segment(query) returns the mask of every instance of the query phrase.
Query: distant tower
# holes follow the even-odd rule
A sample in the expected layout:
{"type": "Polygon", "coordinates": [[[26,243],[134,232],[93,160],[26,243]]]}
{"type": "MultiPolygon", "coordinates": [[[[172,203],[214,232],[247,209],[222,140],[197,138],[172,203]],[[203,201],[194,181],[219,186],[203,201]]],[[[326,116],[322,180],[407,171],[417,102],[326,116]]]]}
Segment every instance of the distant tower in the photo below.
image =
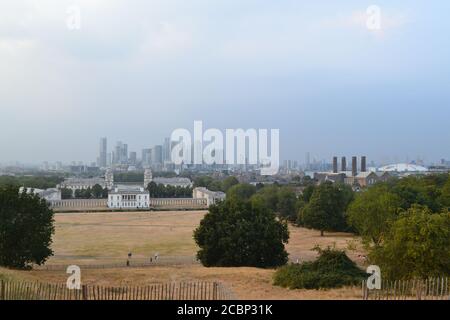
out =
{"type": "Polygon", "coordinates": [[[341,162],[341,171],[343,172],[347,171],[347,166],[346,157],[344,157],[346,156],[342,157],[341,162]]]}
{"type": "Polygon", "coordinates": [[[105,175],[105,180],[106,188],[110,190],[113,188],[114,184],[114,175],[112,170],[111,169],[107,169],[105,175]]]}
{"type": "Polygon", "coordinates": [[[357,157],[355,156],[353,157],[352,158],[352,176],[356,176],[357,174],[357,157]]]}
{"type": "Polygon", "coordinates": [[[361,172],[365,172],[367,171],[366,156],[362,156],[361,159],[361,172]]]}
{"type": "Polygon", "coordinates": [[[147,188],[148,184],[153,180],[152,177],[152,173],[151,169],[145,169],[144,174],[144,188],[147,188]]]}
{"type": "Polygon", "coordinates": [[[308,151],[306,154],[305,164],[305,168],[306,170],[310,170],[310,154],[308,151]]]}
{"type": "Polygon", "coordinates": [[[99,167],[103,167],[103,168],[107,166],[107,139],[106,137],[100,139],[99,153],[98,162],[99,167]]]}
{"type": "Polygon", "coordinates": [[[333,173],[338,173],[338,159],[337,157],[333,157],[333,173]]]}

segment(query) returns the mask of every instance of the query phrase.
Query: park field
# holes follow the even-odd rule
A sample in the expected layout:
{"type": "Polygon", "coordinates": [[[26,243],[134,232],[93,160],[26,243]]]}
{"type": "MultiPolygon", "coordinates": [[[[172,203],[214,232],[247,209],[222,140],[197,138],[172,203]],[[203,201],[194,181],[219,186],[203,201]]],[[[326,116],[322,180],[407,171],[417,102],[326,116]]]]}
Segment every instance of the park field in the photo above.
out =
{"type": "MultiPolygon", "coordinates": [[[[128,252],[132,252],[132,259],[137,261],[146,260],[158,253],[160,259],[166,256],[175,257],[194,258],[197,248],[192,235],[206,211],[154,211],[156,212],[102,213],[64,213],[55,215],[56,231],[53,244],[54,256],[48,260],[47,265],[90,265],[126,262],[128,252]]],[[[273,269],[243,268],[207,268],[193,263],[184,265],[162,265],[140,268],[82,269],[82,283],[109,286],[142,285],[165,281],[220,281],[233,291],[238,299],[360,299],[360,288],[346,288],[330,290],[290,290],[272,286],[273,269]]],[[[363,263],[358,256],[363,254],[359,239],[350,234],[342,233],[326,233],[322,238],[318,231],[290,226],[290,240],[286,247],[292,261],[302,261],[315,259],[316,253],[310,249],[317,245],[323,246],[334,245],[338,248],[345,249],[352,247],[357,250],[348,250],[347,254],[359,264],[363,263]]],[[[44,281],[54,283],[65,283],[67,276],[64,270],[56,271],[37,270],[31,271],[12,271],[0,270],[5,276],[23,279],[44,281]]]]}

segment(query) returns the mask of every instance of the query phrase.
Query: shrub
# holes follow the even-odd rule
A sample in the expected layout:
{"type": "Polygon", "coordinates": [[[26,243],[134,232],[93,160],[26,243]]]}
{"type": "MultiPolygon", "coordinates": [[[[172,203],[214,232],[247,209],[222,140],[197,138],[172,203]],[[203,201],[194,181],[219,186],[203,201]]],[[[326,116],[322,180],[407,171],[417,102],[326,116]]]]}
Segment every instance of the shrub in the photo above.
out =
{"type": "Polygon", "coordinates": [[[345,252],[328,247],[327,249],[323,250],[316,248],[319,253],[319,257],[313,262],[305,262],[301,264],[292,264],[284,266],[278,269],[274,276],[274,285],[294,289],[310,289],[333,288],[337,288],[349,285],[355,285],[360,283],[363,279],[367,277],[366,273],[357,267],[355,263],[348,258],[345,252]]]}

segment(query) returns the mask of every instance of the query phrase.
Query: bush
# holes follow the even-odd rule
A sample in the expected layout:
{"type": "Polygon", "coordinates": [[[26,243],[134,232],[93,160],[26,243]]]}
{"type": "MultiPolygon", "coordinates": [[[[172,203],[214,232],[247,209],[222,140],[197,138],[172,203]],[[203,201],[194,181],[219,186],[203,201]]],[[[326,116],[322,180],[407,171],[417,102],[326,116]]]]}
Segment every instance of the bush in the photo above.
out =
{"type": "Polygon", "coordinates": [[[366,273],[357,267],[355,263],[348,258],[344,251],[328,248],[324,250],[317,248],[320,254],[317,260],[313,262],[305,262],[301,264],[291,264],[278,269],[274,276],[274,285],[294,289],[310,289],[333,288],[338,288],[349,285],[355,285],[360,283],[363,279],[367,277],[366,273]]]}

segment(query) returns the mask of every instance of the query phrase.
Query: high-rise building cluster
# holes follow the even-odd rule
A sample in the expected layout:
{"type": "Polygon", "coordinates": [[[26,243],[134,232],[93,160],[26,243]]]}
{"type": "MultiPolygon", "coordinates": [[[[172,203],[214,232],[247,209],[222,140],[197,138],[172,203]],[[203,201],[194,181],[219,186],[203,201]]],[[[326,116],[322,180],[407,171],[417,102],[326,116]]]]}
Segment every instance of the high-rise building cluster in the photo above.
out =
{"type": "Polygon", "coordinates": [[[171,154],[171,143],[170,138],[165,138],[163,145],[156,145],[151,148],[143,148],[140,154],[141,158],[138,158],[138,153],[135,151],[129,151],[128,144],[121,141],[117,142],[112,150],[108,153],[107,138],[100,138],[99,151],[99,155],[97,159],[97,165],[102,168],[125,165],[146,168],[152,168],[161,169],[165,165],[170,164],[171,154]]]}

